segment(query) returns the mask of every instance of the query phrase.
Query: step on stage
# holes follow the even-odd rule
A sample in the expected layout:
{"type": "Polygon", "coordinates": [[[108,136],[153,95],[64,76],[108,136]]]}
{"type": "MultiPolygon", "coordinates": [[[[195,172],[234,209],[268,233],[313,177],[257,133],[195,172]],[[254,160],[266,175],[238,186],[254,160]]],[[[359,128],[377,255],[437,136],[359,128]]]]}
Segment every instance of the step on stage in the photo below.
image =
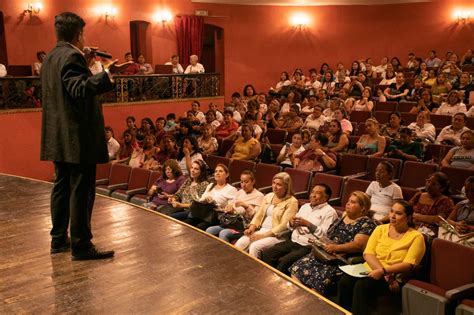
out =
{"type": "Polygon", "coordinates": [[[218,240],[185,225],[135,206],[99,196],[96,199],[92,223],[95,243],[100,248],[116,250],[114,259],[99,261],[72,261],[69,253],[49,254],[50,242],[49,231],[51,226],[49,209],[51,184],[12,176],[0,175],[0,280],[1,314],[24,313],[66,313],[119,314],[143,313],[172,314],[345,314],[342,309],[274,272],[261,263],[218,240]]]}

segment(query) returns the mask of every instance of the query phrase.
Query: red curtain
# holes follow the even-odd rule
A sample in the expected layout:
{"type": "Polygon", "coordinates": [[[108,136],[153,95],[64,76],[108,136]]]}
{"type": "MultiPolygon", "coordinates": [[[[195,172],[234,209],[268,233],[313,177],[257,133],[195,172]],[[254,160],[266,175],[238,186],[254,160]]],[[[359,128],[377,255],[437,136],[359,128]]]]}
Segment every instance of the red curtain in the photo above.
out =
{"type": "Polygon", "coordinates": [[[197,55],[200,59],[202,51],[203,41],[203,34],[204,18],[200,16],[176,16],[175,19],[175,26],[177,38],[178,50],[178,54],[183,68],[186,68],[189,63],[189,55],[197,55]]]}

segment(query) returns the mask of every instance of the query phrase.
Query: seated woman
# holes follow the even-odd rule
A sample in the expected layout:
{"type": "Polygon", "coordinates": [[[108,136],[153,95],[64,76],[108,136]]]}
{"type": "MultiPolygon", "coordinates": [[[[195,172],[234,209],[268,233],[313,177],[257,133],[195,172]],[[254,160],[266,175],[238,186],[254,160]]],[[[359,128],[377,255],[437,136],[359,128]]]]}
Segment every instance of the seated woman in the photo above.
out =
{"type": "Polygon", "coordinates": [[[376,227],[369,239],[364,253],[365,267],[368,273],[367,277],[355,277],[345,274],[338,283],[338,304],[351,311],[354,315],[362,315],[369,314],[370,302],[375,300],[378,296],[400,291],[401,283],[397,282],[400,274],[410,274],[421,261],[425,252],[425,243],[422,234],[415,230],[412,224],[413,210],[411,206],[401,199],[393,205],[390,212],[390,223],[376,227]]]}
{"type": "Polygon", "coordinates": [[[428,76],[424,78],[423,79],[423,84],[428,86],[431,88],[437,81],[437,73],[435,69],[429,69],[428,72],[428,76]]]}
{"type": "Polygon", "coordinates": [[[467,199],[462,201],[457,204],[454,209],[448,217],[447,221],[455,227],[458,232],[462,234],[469,233],[474,231],[474,176],[471,176],[466,179],[464,186],[465,192],[467,199]]]}
{"type": "Polygon", "coordinates": [[[433,124],[430,123],[430,115],[428,111],[423,111],[418,114],[415,122],[411,123],[408,127],[410,129],[414,132],[414,136],[416,140],[426,143],[431,143],[435,141],[436,130],[433,124]]]}
{"type": "Polygon", "coordinates": [[[400,159],[404,161],[408,160],[411,161],[417,161],[421,160],[423,153],[423,147],[421,143],[413,140],[412,134],[413,134],[412,130],[408,128],[402,128],[400,131],[400,140],[391,142],[391,143],[386,154],[387,157],[400,159]]]}
{"type": "Polygon", "coordinates": [[[353,106],[352,111],[370,111],[374,108],[374,104],[371,100],[372,96],[371,89],[370,87],[364,87],[363,91],[362,92],[362,98],[356,101],[353,106]]]}
{"type": "MultiPolygon", "coordinates": [[[[164,164],[164,169],[163,176],[159,177],[151,187],[148,194],[150,201],[142,206],[150,209],[155,210],[159,209],[163,207],[167,206],[172,208],[168,201],[171,196],[177,192],[184,182],[185,178],[182,174],[181,170],[176,160],[167,160],[164,164]]],[[[163,210],[159,212],[165,213],[163,210]]]]}
{"type": "Polygon", "coordinates": [[[377,157],[383,156],[385,150],[386,144],[386,139],[379,134],[379,125],[378,121],[374,118],[368,118],[365,123],[366,133],[361,136],[357,143],[357,153],[377,157]]]}
{"type": "Polygon", "coordinates": [[[466,105],[462,103],[462,100],[458,91],[453,90],[449,92],[446,102],[442,102],[440,107],[433,113],[435,113],[439,115],[448,115],[453,116],[454,114],[461,113],[465,113],[467,112],[466,105]]]}
{"type": "Polygon", "coordinates": [[[280,166],[285,167],[290,167],[292,166],[291,157],[296,156],[304,151],[305,149],[302,144],[302,135],[299,133],[295,133],[292,137],[292,143],[286,143],[286,144],[281,150],[278,156],[276,161],[280,166]]]}
{"type": "MultiPolygon", "coordinates": [[[[320,127],[324,126],[326,123],[326,118],[322,113],[323,111],[321,106],[319,105],[314,105],[312,108],[312,113],[306,117],[305,122],[304,122],[302,127],[305,128],[311,128],[315,132],[319,131],[320,127]]],[[[315,99],[313,96],[309,98],[311,100],[315,99]]]]}
{"type": "Polygon", "coordinates": [[[138,149],[138,144],[135,140],[135,134],[132,130],[128,129],[123,132],[123,141],[121,144],[116,156],[116,159],[111,162],[114,163],[124,163],[128,165],[129,162],[133,153],[134,149],[138,149]]]}
{"type": "Polygon", "coordinates": [[[280,76],[280,81],[276,84],[275,88],[271,87],[270,90],[270,94],[272,94],[272,92],[279,94],[283,91],[282,90],[290,86],[291,85],[291,81],[289,79],[289,74],[285,71],[283,71],[280,76]]]}
{"type": "Polygon", "coordinates": [[[143,143],[142,154],[142,159],[140,162],[139,167],[151,170],[157,170],[159,166],[160,166],[155,157],[156,155],[160,150],[160,148],[156,146],[156,139],[154,135],[153,134],[149,134],[147,135],[146,135],[143,143]]]}
{"type": "Polygon", "coordinates": [[[288,132],[297,132],[303,124],[303,122],[302,118],[298,116],[300,114],[300,110],[298,105],[294,104],[292,104],[288,113],[286,116],[281,118],[278,122],[277,130],[278,129],[282,129],[287,131],[288,132]]]}
{"type": "Polygon", "coordinates": [[[342,131],[341,123],[337,120],[333,120],[329,123],[329,127],[327,135],[328,137],[328,148],[332,151],[338,153],[342,153],[346,151],[348,147],[349,143],[349,139],[346,133],[342,131]]]}
{"type": "Polygon", "coordinates": [[[423,111],[433,112],[437,111],[436,110],[439,106],[439,104],[433,102],[431,93],[430,89],[427,89],[425,87],[421,93],[421,97],[417,100],[417,104],[413,106],[411,110],[408,112],[417,114],[423,111]]]}
{"type": "Polygon", "coordinates": [[[237,122],[233,119],[233,112],[229,110],[225,110],[223,114],[223,121],[215,130],[215,137],[219,139],[227,138],[228,137],[234,134],[238,130],[239,126],[237,122]]]}
{"type": "MultiPolygon", "coordinates": [[[[241,188],[223,210],[227,213],[232,214],[237,214],[243,217],[244,224],[249,223],[252,219],[256,211],[262,202],[264,195],[255,188],[255,177],[252,171],[246,170],[241,173],[240,180],[241,188]]],[[[207,233],[218,236],[229,243],[240,238],[243,234],[243,231],[238,231],[228,228],[223,225],[215,225],[217,226],[212,226],[206,229],[207,233]]]]}
{"type": "Polygon", "coordinates": [[[385,89],[384,94],[386,97],[388,101],[397,101],[404,100],[407,96],[410,90],[408,85],[405,81],[404,74],[401,72],[396,75],[396,82],[391,84],[390,85],[390,86],[385,89]]]}
{"type": "MultiPolygon", "coordinates": [[[[234,198],[237,192],[236,188],[229,184],[228,185],[229,172],[228,168],[223,164],[219,163],[215,168],[214,175],[214,182],[208,185],[205,191],[198,201],[215,204],[216,208],[216,211],[221,211],[226,208],[228,202],[234,198]]],[[[203,221],[197,218],[192,217],[190,213],[187,219],[184,220],[184,222],[197,227],[202,230],[205,230],[209,227],[209,223],[203,221]]]]}
{"type": "Polygon", "coordinates": [[[348,119],[348,115],[344,107],[338,107],[334,112],[334,119],[335,119],[340,122],[342,130],[342,132],[347,134],[348,135],[352,134],[353,128],[352,124],[348,119]]]}
{"type": "Polygon", "coordinates": [[[400,132],[403,127],[405,127],[400,123],[402,122],[401,115],[400,113],[395,111],[395,112],[390,113],[389,118],[389,122],[382,127],[380,133],[382,136],[386,137],[390,140],[399,140],[400,138],[400,132]]]}
{"type": "Polygon", "coordinates": [[[260,258],[261,252],[270,247],[285,240],[284,235],[289,231],[288,227],[289,219],[296,215],[298,208],[298,201],[293,195],[293,189],[291,177],[285,171],[274,175],[272,182],[272,192],[265,195],[260,206],[247,229],[244,231],[244,235],[234,245],[239,249],[248,251],[250,255],[255,257],[260,258]]]}
{"type": "Polygon", "coordinates": [[[379,85],[381,85],[385,86],[390,85],[396,82],[396,72],[392,69],[387,69],[383,78],[380,82],[379,85]]]}
{"type": "Polygon", "coordinates": [[[461,145],[450,149],[444,158],[441,162],[441,166],[448,166],[473,169],[474,167],[474,131],[470,130],[465,130],[461,135],[461,145]]]}
{"type": "Polygon", "coordinates": [[[136,135],[136,139],[139,144],[142,145],[144,139],[147,134],[155,134],[155,126],[153,122],[150,118],[147,117],[142,119],[141,124],[141,128],[138,129],[136,135]]]}
{"type": "Polygon", "coordinates": [[[367,195],[371,196],[371,207],[370,209],[373,213],[372,218],[382,223],[387,223],[389,220],[389,216],[390,210],[395,200],[403,199],[402,191],[399,185],[395,184],[392,180],[395,174],[395,168],[391,162],[387,161],[382,161],[377,165],[375,175],[376,180],[371,182],[366,190],[367,195]]]}
{"type": "Polygon", "coordinates": [[[226,154],[226,157],[233,159],[242,160],[254,160],[260,155],[261,151],[261,146],[259,141],[253,137],[253,131],[251,126],[247,124],[242,124],[241,129],[242,135],[237,139],[233,145],[226,154]]]}
{"type": "Polygon", "coordinates": [[[436,82],[432,85],[431,89],[431,93],[433,97],[434,102],[440,104],[441,102],[441,98],[447,96],[447,95],[451,89],[451,84],[448,82],[444,73],[439,73],[436,78],[436,82]]]}
{"type": "Polygon", "coordinates": [[[195,137],[186,136],[184,137],[182,146],[179,151],[177,159],[181,170],[185,176],[189,175],[192,163],[197,160],[204,160],[201,154],[201,150],[195,137]]]}
{"type": "Polygon", "coordinates": [[[336,167],[337,158],[337,154],[328,149],[328,138],[323,134],[312,134],[309,148],[304,151],[298,155],[293,157],[292,163],[294,168],[302,170],[318,172],[323,172],[332,169],[336,167]]]}
{"type": "Polygon", "coordinates": [[[184,220],[188,218],[189,213],[189,209],[192,203],[192,201],[197,200],[201,197],[209,183],[207,180],[207,166],[203,160],[197,160],[192,162],[192,166],[190,171],[190,175],[175,194],[168,199],[168,203],[172,204],[173,210],[169,207],[164,207],[158,210],[158,211],[171,216],[172,217],[179,220],[184,220]]]}
{"type": "Polygon", "coordinates": [[[174,139],[173,136],[169,135],[165,135],[162,139],[160,143],[160,149],[156,154],[155,158],[160,165],[162,165],[169,159],[176,159],[178,156],[179,151],[177,147],[174,139]]]}
{"type": "MultiPolygon", "coordinates": [[[[376,226],[375,222],[367,216],[371,205],[369,196],[360,191],[353,191],[345,207],[345,211],[341,219],[335,221],[329,228],[327,232],[327,237],[332,243],[326,245],[325,249],[328,253],[346,255],[361,254],[365,248],[370,235],[376,226]]],[[[300,281],[308,287],[315,290],[324,295],[334,290],[337,283],[342,273],[337,264],[327,263],[318,260],[313,254],[309,254],[292,265],[289,270],[293,279],[300,281]]]]}
{"type": "Polygon", "coordinates": [[[218,149],[218,143],[216,138],[212,136],[213,134],[213,129],[212,125],[208,124],[207,124],[202,127],[202,135],[199,137],[197,139],[198,144],[203,154],[209,155],[212,154],[216,154],[218,149]]]}
{"type": "MultiPolygon", "coordinates": [[[[243,124],[247,124],[247,125],[251,126],[252,130],[253,137],[257,140],[260,140],[262,133],[263,135],[263,130],[257,122],[257,115],[249,112],[247,112],[243,117],[243,121],[242,119],[243,124]]],[[[234,140],[239,139],[237,138],[241,136],[242,131],[242,127],[239,127],[236,133],[225,139],[234,140]]]]}
{"type": "Polygon", "coordinates": [[[447,196],[449,193],[449,182],[447,177],[444,173],[436,172],[426,179],[426,192],[419,192],[413,196],[410,202],[414,210],[414,214],[413,216],[416,228],[420,231],[433,237],[438,235],[438,228],[437,224],[440,220],[438,216],[440,216],[446,219],[450,214],[454,207],[453,201],[447,196]]]}

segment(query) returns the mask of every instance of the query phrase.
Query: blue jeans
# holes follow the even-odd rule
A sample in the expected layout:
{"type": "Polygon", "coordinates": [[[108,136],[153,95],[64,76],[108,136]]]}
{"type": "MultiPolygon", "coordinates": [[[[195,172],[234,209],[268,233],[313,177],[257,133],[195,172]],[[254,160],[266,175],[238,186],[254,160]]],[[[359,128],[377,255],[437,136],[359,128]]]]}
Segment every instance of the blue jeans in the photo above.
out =
{"type": "Polygon", "coordinates": [[[219,238],[224,240],[229,243],[241,237],[242,233],[238,232],[234,230],[225,228],[221,226],[212,226],[206,229],[207,234],[208,233],[219,237],[219,238]]]}
{"type": "Polygon", "coordinates": [[[189,212],[190,211],[180,211],[175,213],[169,214],[169,216],[178,220],[183,221],[188,218],[189,212]]]}

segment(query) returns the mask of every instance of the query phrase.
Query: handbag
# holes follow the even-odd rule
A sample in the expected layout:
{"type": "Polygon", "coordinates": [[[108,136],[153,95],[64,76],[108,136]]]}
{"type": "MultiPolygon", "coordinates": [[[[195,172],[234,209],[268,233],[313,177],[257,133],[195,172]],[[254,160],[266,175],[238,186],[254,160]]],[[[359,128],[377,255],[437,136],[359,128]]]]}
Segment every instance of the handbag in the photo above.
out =
{"type": "Polygon", "coordinates": [[[199,219],[209,224],[215,224],[219,221],[217,219],[216,204],[212,203],[208,203],[196,201],[193,201],[190,208],[191,217],[199,219]]]}
{"type": "Polygon", "coordinates": [[[337,254],[334,255],[329,253],[325,251],[323,247],[324,245],[325,244],[315,239],[311,239],[310,242],[311,248],[312,248],[311,252],[314,257],[320,261],[327,264],[336,264],[341,263],[350,264],[350,262],[341,255],[337,254]]]}
{"type": "Polygon", "coordinates": [[[243,232],[247,226],[247,223],[241,214],[234,214],[222,212],[218,214],[218,219],[220,223],[221,226],[241,232],[243,232]]]}

